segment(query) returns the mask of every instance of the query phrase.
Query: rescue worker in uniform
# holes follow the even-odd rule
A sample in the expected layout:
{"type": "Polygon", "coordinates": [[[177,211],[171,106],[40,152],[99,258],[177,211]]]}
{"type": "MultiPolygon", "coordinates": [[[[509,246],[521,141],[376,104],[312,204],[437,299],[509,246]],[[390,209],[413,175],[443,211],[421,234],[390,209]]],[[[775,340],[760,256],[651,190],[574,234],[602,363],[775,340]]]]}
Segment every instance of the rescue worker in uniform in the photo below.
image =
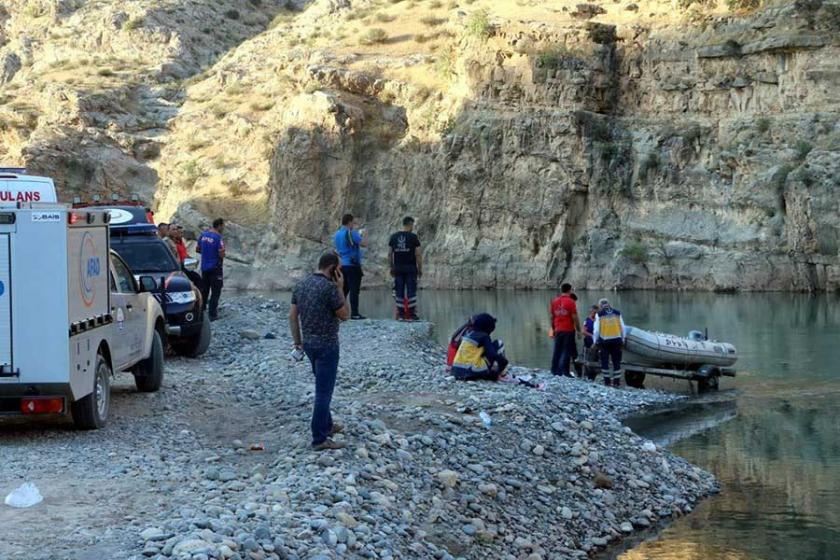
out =
{"type": "Polygon", "coordinates": [[[462,337],[458,350],[454,358],[451,372],[454,377],[461,380],[488,380],[497,381],[506,372],[508,361],[504,354],[504,344],[499,340],[492,340],[490,336],[495,329],[497,319],[486,313],[482,313],[473,317],[471,326],[462,337]]]}
{"type": "Polygon", "coordinates": [[[607,299],[600,299],[599,304],[600,309],[595,317],[593,337],[600,350],[601,369],[605,386],[620,387],[622,350],[626,333],[625,326],[620,311],[613,308],[607,299]],[[608,367],[612,361],[612,370],[608,367]]]}

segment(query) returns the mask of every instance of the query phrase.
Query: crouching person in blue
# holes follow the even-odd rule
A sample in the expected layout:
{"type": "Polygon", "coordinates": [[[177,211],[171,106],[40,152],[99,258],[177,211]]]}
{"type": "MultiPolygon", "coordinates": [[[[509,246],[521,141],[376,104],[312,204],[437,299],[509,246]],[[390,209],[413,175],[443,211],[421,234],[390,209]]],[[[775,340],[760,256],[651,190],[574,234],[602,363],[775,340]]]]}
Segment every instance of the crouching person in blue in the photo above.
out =
{"type": "Polygon", "coordinates": [[[473,317],[471,326],[463,335],[452,365],[451,372],[457,379],[466,380],[489,380],[496,381],[503,375],[509,363],[504,354],[504,346],[500,340],[493,341],[490,336],[495,329],[496,319],[489,314],[483,313],[473,317]]]}

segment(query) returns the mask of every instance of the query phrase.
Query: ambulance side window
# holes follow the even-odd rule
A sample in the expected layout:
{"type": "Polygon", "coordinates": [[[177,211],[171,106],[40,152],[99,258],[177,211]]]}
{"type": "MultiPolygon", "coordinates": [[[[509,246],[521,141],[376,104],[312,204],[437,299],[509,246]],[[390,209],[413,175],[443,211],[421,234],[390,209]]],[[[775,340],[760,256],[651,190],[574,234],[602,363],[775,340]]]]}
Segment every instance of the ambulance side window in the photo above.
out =
{"type": "Polygon", "coordinates": [[[116,280],[118,291],[121,293],[136,293],[137,291],[132,275],[126,266],[120,259],[114,258],[113,261],[114,268],[116,275],[116,280]]]}

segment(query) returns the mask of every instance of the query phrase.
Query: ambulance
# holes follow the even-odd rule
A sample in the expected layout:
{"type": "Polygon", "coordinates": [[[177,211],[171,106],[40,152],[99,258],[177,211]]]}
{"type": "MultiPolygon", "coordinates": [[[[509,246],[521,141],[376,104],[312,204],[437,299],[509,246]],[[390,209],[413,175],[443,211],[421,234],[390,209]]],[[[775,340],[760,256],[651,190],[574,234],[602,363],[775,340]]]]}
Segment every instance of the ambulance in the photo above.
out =
{"type": "Polygon", "coordinates": [[[128,266],[110,247],[107,211],[78,211],[58,203],[52,179],[26,175],[23,169],[0,168],[0,415],[70,415],[79,429],[99,429],[107,423],[110,407],[110,385],[114,372],[131,371],[139,391],[157,391],[162,384],[163,372],[165,323],[162,309],[150,292],[156,288],[152,277],[136,279],[128,266]]]}

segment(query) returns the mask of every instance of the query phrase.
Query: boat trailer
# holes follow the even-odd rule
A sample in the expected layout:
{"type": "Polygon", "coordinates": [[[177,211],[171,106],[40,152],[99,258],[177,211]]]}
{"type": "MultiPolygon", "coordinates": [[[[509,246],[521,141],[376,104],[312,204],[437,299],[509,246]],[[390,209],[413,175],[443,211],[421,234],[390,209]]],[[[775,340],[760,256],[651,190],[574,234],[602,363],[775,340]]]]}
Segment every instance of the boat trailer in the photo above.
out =
{"type": "MultiPolygon", "coordinates": [[[[667,367],[654,367],[622,362],[622,368],[627,386],[635,388],[644,388],[644,382],[647,375],[651,375],[668,378],[688,381],[697,383],[698,392],[702,393],[719,390],[720,377],[736,377],[736,371],[731,368],[714,365],[701,365],[695,369],[686,369],[679,366],[667,367]]],[[[601,371],[600,362],[577,359],[575,363],[575,368],[579,376],[583,376],[593,381],[601,371]]]]}

